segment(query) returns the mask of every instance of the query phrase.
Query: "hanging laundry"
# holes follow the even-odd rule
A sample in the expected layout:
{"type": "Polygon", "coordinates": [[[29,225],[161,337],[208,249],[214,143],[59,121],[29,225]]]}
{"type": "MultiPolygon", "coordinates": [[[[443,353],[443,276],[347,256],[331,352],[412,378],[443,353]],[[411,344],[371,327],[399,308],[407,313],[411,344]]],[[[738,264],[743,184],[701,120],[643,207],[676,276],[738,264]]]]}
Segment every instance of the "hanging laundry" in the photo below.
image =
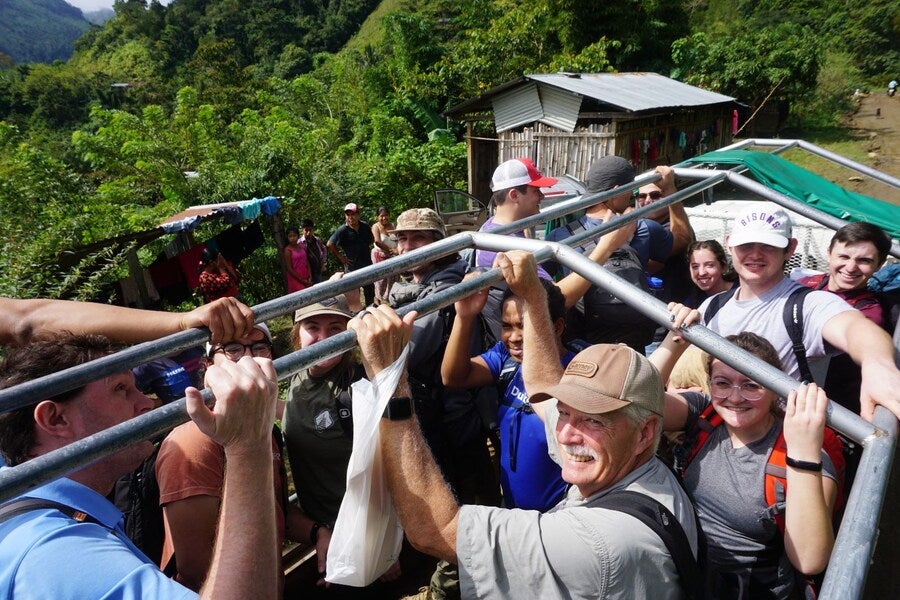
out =
{"type": "Polygon", "coordinates": [[[649,144],[649,148],[647,152],[648,166],[652,166],[657,160],[659,156],[659,139],[655,137],[650,139],[649,144]]]}

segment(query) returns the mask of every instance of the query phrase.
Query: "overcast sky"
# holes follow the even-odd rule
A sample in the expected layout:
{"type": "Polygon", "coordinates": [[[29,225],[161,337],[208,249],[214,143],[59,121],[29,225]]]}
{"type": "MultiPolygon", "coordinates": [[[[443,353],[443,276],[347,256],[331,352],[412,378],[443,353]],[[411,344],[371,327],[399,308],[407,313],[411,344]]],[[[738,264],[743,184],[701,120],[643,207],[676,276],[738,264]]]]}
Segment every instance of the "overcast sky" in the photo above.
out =
{"type": "MultiPolygon", "coordinates": [[[[79,8],[83,11],[92,11],[104,8],[112,8],[114,0],[65,0],[70,4],[79,8]]],[[[161,0],[161,3],[165,5],[169,3],[172,0],[161,0]]]]}

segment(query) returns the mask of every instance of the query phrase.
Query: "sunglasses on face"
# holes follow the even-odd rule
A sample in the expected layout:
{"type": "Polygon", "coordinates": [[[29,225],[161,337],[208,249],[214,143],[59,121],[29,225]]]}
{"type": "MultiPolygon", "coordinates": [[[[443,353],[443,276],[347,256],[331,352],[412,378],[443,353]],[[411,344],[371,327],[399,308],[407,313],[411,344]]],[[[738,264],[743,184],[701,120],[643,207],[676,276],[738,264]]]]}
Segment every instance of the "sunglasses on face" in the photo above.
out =
{"type": "Polygon", "coordinates": [[[639,192],[635,196],[640,200],[645,200],[649,196],[653,200],[657,200],[662,197],[661,191],[652,191],[648,193],[639,192]]]}

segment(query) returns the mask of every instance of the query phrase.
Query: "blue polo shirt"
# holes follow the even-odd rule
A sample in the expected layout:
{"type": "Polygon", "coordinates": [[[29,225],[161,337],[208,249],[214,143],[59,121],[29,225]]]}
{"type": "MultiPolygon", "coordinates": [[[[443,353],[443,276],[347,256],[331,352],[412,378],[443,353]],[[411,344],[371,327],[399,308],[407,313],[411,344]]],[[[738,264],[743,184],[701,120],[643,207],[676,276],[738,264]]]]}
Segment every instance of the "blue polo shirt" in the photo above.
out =
{"type": "MultiPolygon", "coordinates": [[[[506,507],[533,510],[544,512],[556,505],[563,497],[568,485],[562,478],[560,466],[549,457],[545,425],[534,412],[529,403],[521,373],[521,365],[518,365],[499,402],[498,419],[500,438],[500,481],[506,507]]],[[[486,363],[495,381],[499,382],[501,370],[510,355],[502,342],[498,342],[480,356],[486,363]]],[[[567,365],[575,353],[567,352],[562,359],[563,366],[567,365]]]]}
{"type": "Polygon", "coordinates": [[[89,514],[100,523],[77,522],[55,509],[36,509],[14,517],[0,524],[0,598],[22,600],[32,599],[77,600],[91,599],[196,598],[197,594],[164,575],[157,566],[130,542],[122,529],[123,515],[113,504],[96,492],[67,478],[62,478],[30,491],[22,496],[52,500],[89,514]]]}

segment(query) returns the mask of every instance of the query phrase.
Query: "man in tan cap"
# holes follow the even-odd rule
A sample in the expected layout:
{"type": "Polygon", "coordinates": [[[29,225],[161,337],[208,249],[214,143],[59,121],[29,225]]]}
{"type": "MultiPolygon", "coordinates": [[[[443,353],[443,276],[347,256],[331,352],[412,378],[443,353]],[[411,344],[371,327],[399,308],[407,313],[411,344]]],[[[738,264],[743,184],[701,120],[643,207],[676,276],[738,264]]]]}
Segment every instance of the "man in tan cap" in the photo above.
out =
{"type": "MultiPolygon", "coordinates": [[[[526,364],[526,381],[553,381],[553,385],[531,392],[532,401],[543,401],[550,449],[561,463],[564,477],[572,486],[567,497],[550,513],[458,504],[427,452],[412,412],[407,383],[401,380],[382,421],[382,454],[394,503],[410,541],[421,550],[459,564],[462,597],[523,598],[593,597],[598,598],[681,598],[689,580],[678,580],[689,571],[675,566],[696,556],[696,524],[689,500],[670,471],[654,455],[661,428],[663,396],[662,378],[645,357],[624,346],[596,345],[577,355],[562,374],[552,347],[535,350],[550,324],[543,287],[535,284],[536,272],[532,256],[519,253],[499,254],[498,261],[511,288],[526,299],[526,346],[535,360],[526,364]],[[614,509],[608,503],[628,491],[631,504],[652,503],[657,513],[668,511],[668,532],[681,540],[681,552],[669,550],[658,529],[617,503],[614,509]]],[[[396,360],[410,336],[415,314],[400,318],[387,307],[380,307],[348,323],[357,333],[368,375],[372,377],[396,360]]]]}
{"type": "MultiPolygon", "coordinates": [[[[476,402],[476,391],[446,388],[442,384],[440,370],[455,313],[452,305],[416,319],[411,338],[407,372],[420,427],[441,471],[464,503],[499,504],[499,486],[487,447],[485,431],[476,402]]],[[[459,283],[465,274],[467,263],[455,253],[411,268],[412,282],[395,282],[389,295],[390,305],[399,308],[459,283]]],[[[394,232],[398,250],[401,255],[443,239],[446,235],[445,227],[439,215],[431,208],[413,208],[399,214],[394,232]]],[[[442,600],[460,597],[456,566],[441,560],[431,580],[427,597],[442,600]]],[[[480,343],[483,337],[480,330],[470,337],[467,352],[477,355],[483,350],[480,343]]]]}

